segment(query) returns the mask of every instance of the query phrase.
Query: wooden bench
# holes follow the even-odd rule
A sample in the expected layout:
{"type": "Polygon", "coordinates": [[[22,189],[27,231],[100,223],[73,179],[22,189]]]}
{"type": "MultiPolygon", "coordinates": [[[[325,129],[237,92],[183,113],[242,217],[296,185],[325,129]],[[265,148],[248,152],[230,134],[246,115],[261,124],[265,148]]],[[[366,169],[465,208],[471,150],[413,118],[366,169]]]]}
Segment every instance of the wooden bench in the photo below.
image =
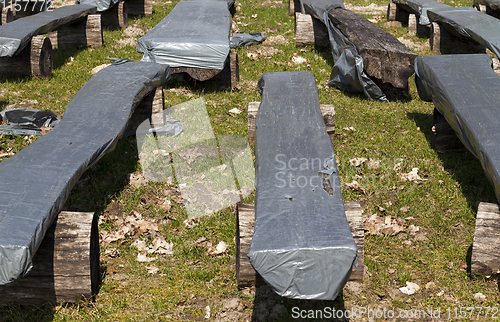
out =
{"type": "Polygon", "coordinates": [[[0,267],[0,285],[9,283],[28,273],[33,259],[48,229],[60,211],[73,186],[86,169],[97,162],[106,153],[112,149],[125,130],[128,121],[135,108],[144,97],[167,80],[169,72],[168,66],[157,64],[120,60],[97,73],[89,80],[67,105],[65,115],[58,125],[33,143],[0,164],[0,209],[0,252],[5,259],[0,267]]]}
{"type": "Polygon", "coordinates": [[[500,1],[496,0],[474,0],[473,7],[480,11],[484,13],[492,16],[498,19],[500,19],[500,1]]]}
{"type": "Polygon", "coordinates": [[[4,25],[0,26],[0,74],[9,77],[37,76],[47,78],[51,76],[53,62],[52,49],[64,46],[102,46],[102,33],[100,15],[95,15],[96,7],[84,5],[67,6],[18,19],[4,25]],[[46,38],[43,34],[48,34],[46,38]]]}
{"type": "Polygon", "coordinates": [[[332,144],[328,135],[320,107],[314,75],[309,72],[282,72],[264,74],[259,82],[262,98],[256,121],[256,140],[255,145],[256,169],[255,226],[248,257],[253,267],[274,289],[279,295],[292,298],[333,300],[341,290],[351,274],[353,264],[357,255],[357,249],[346,218],[332,144]]]}
{"type": "MultiPolygon", "coordinates": [[[[417,85],[420,97],[424,100],[434,102],[435,110],[432,146],[439,152],[464,150],[464,146],[478,158],[487,176],[495,189],[497,199],[500,200],[500,159],[498,153],[500,142],[500,131],[498,115],[498,104],[500,89],[500,78],[493,70],[491,66],[491,58],[486,54],[472,54],[468,55],[453,55],[421,56],[417,58],[416,63],[417,85]]],[[[498,236],[498,228],[500,221],[499,205],[480,202],[476,219],[476,226],[472,250],[471,269],[472,273],[487,276],[499,273],[500,268],[500,240],[498,236]]]]}
{"type": "Polygon", "coordinates": [[[172,74],[185,74],[197,81],[204,81],[215,79],[223,88],[232,88],[239,80],[239,69],[237,53],[230,54],[229,41],[229,36],[231,25],[231,15],[228,9],[228,4],[224,1],[180,1],[164,19],[138,40],[138,52],[144,54],[142,60],[170,65],[172,74]],[[190,25],[186,21],[193,21],[190,25]]]}
{"type": "Polygon", "coordinates": [[[104,1],[92,0],[77,0],[77,4],[92,5],[97,7],[97,11],[101,16],[101,22],[102,28],[108,30],[123,29],[127,27],[128,23],[128,11],[127,2],[123,0],[108,0],[104,1]]]}

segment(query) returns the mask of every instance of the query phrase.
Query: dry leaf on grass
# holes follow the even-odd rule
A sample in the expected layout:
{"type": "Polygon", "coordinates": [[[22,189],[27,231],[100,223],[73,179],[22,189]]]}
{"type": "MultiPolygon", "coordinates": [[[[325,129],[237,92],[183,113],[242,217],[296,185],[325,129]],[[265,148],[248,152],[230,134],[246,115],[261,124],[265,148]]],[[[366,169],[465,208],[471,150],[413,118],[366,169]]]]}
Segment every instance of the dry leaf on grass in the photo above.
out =
{"type": "Polygon", "coordinates": [[[419,169],[418,168],[414,168],[408,173],[400,173],[398,174],[402,180],[407,181],[405,180],[411,181],[416,183],[420,183],[428,180],[429,179],[424,179],[419,176],[418,173],[419,169]]]}
{"type": "Polygon", "coordinates": [[[147,257],[146,255],[139,253],[137,257],[137,261],[140,262],[151,262],[157,259],[157,257],[147,257]]]}
{"type": "Polygon", "coordinates": [[[207,255],[211,255],[213,256],[221,254],[227,251],[227,249],[228,245],[223,241],[220,241],[218,245],[215,247],[213,247],[211,243],[208,243],[207,246],[207,255]]]}
{"type": "Polygon", "coordinates": [[[157,236],[153,241],[153,244],[152,248],[148,250],[148,253],[153,253],[160,254],[169,255],[173,254],[173,244],[171,241],[169,244],[165,238],[161,236],[157,236]]]}
{"type": "Polygon", "coordinates": [[[406,286],[404,287],[399,288],[399,290],[403,293],[407,295],[412,295],[419,291],[420,289],[419,285],[415,283],[407,281],[406,284],[406,286]]]}
{"type": "Polygon", "coordinates": [[[388,216],[383,217],[376,214],[369,216],[363,216],[363,223],[365,234],[372,235],[377,235],[381,236],[386,235],[395,235],[401,232],[406,230],[407,226],[403,219],[398,219],[388,216]]]}
{"type": "Polygon", "coordinates": [[[148,274],[156,274],[159,270],[159,268],[155,265],[151,265],[146,267],[148,274]]]}
{"type": "Polygon", "coordinates": [[[351,165],[357,167],[361,165],[367,161],[368,161],[368,159],[363,157],[357,157],[350,159],[349,162],[351,165]]]}
{"type": "Polygon", "coordinates": [[[364,188],[362,188],[360,184],[355,180],[354,180],[350,183],[345,183],[344,186],[349,189],[358,191],[366,195],[367,194],[367,190],[364,188]]]}

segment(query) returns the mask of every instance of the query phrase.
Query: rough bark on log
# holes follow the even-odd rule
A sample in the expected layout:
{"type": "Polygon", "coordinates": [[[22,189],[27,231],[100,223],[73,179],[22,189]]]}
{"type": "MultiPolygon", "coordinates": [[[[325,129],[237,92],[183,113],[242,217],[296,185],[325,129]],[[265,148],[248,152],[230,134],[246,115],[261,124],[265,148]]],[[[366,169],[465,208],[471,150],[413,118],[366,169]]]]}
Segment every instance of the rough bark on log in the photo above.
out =
{"type": "Polygon", "coordinates": [[[73,303],[78,301],[92,299],[98,290],[100,277],[99,268],[99,251],[98,218],[93,213],[61,212],[55,222],[47,232],[33,259],[33,268],[28,274],[8,284],[0,286],[0,305],[17,304],[31,304],[67,302],[73,303]]]}
{"type": "Polygon", "coordinates": [[[101,22],[102,28],[108,30],[123,29],[127,27],[128,23],[128,17],[127,4],[125,1],[121,1],[116,4],[111,8],[101,13],[101,22]]]}
{"type": "Polygon", "coordinates": [[[14,15],[11,7],[9,7],[6,9],[1,10],[1,14],[0,25],[1,25],[5,24],[14,20],[14,15]]]}
{"type": "Polygon", "coordinates": [[[164,125],[163,119],[164,101],[163,87],[158,87],[150,92],[138,105],[135,109],[127,124],[126,131],[135,131],[141,123],[148,119],[152,127],[160,127],[164,125]]]}
{"type": "MultiPolygon", "coordinates": [[[[253,268],[247,256],[247,254],[250,249],[253,233],[255,217],[254,205],[250,204],[238,203],[236,215],[236,276],[238,287],[243,288],[253,286],[260,277],[258,273],[253,268]]],[[[364,270],[364,233],[362,221],[362,210],[359,202],[344,202],[346,214],[358,251],[358,267],[353,267],[352,273],[350,277],[349,281],[362,281],[364,270]]]]}
{"type": "Polygon", "coordinates": [[[127,0],[127,8],[128,14],[136,16],[150,16],[152,13],[152,0],[127,0]]]}
{"type": "Polygon", "coordinates": [[[328,32],[325,25],[322,22],[308,14],[303,14],[298,11],[295,15],[295,40],[296,46],[314,45],[323,46],[329,46],[329,41],[328,32]]]}
{"type": "MultiPolygon", "coordinates": [[[[320,108],[325,122],[327,132],[333,144],[334,143],[335,129],[335,110],[333,105],[324,104],[320,104],[320,108]]],[[[248,121],[248,139],[249,143],[253,145],[255,142],[256,120],[257,115],[260,102],[249,102],[247,107],[248,121]]]]}
{"type": "Polygon", "coordinates": [[[465,147],[457,136],[455,132],[451,126],[447,122],[444,116],[436,109],[434,109],[433,116],[433,120],[431,141],[431,145],[434,150],[439,153],[458,151],[465,151],[465,147]]]}
{"type": "Polygon", "coordinates": [[[381,83],[389,83],[394,87],[400,89],[408,89],[408,79],[414,72],[414,61],[417,55],[406,47],[388,32],[359,15],[346,9],[337,8],[329,11],[329,17],[335,27],[339,29],[356,47],[358,52],[363,59],[364,69],[368,76],[380,80],[381,83]]]}
{"type": "Polygon", "coordinates": [[[74,23],[64,26],[57,30],[48,33],[48,37],[51,39],[53,48],[55,49],[70,46],[84,46],[99,47],[103,45],[103,40],[101,22],[101,14],[93,14],[87,16],[83,19],[74,23]]]}
{"type": "Polygon", "coordinates": [[[53,61],[52,45],[50,39],[44,36],[34,36],[30,42],[19,54],[12,57],[0,57],[0,74],[9,77],[16,77],[35,76],[43,78],[50,78],[52,73],[53,61]]]}
{"type": "Polygon", "coordinates": [[[471,262],[471,273],[488,277],[500,273],[500,239],[498,236],[498,232],[500,228],[500,210],[498,204],[487,203],[481,202],[478,207],[478,210],[476,218],[475,231],[472,249],[471,262]]]}
{"type": "Polygon", "coordinates": [[[487,48],[469,39],[456,36],[450,33],[445,27],[438,23],[432,22],[430,33],[430,46],[432,51],[437,53],[446,54],[456,54],[479,53],[485,53],[487,48]]]}

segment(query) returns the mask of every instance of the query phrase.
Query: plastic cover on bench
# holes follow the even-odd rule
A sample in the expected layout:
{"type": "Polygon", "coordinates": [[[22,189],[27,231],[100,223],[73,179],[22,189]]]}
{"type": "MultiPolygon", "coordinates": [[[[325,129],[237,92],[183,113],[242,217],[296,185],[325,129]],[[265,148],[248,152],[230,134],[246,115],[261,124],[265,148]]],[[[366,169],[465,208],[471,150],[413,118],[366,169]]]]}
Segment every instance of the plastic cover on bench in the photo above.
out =
{"type": "Polygon", "coordinates": [[[146,34],[138,40],[137,51],[144,54],[142,61],[167,64],[173,67],[185,67],[215,69],[222,70],[230,50],[229,36],[231,25],[231,15],[228,9],[228,3],[224,1],[208,0],[199,0],[195,1],[180,1],[169,14],[146,34]]]}
{"type": "Polygon", "coordinates": [[[500,202],[500,129],[498,122],[500,111],[500,78],[492,69],[490,56],[486,54],[472,54],[470,55],[443,55],[419,56],[415,61],[415,70],[417,77],[417,87],[420,97],[424,100],[433,101],[437,110],[441,113],[463,143],[480,161],[487,176],[494,186],[497,198],[500,202]]]}
{"type": "Polygon", "coordinates": [[[429,18],[428,14],[428,10],[448,10],[452,8],[451,6],[432,0],[391,0],[395,3],[404,5],[411,9],[414,12],[419,14],[419,24],[424,25],[428,25],[432,22],[429,18]]]}
{"type": "Polygon", "coordinates": [[[169,76],[169,67],[164,65],[124,60],[119,60],[96,74],[86,83],[68,104],[63,119],[53,129],[33,143],[0,164],[0,285],[11,282],[31,269],[31,261],[43,238],[45,233],[63,206],[72,188],[86,169],[95,163],[107,152],[113,149],[126,127],[129,118],[135,107],[146,94],[166,81],[169,76]]]}
{"type": "Polygon", "coordinates": [[[77,0],[76,4],[80,4],[93,6],[97,7],[97,12],[102,12],[107,10],[111,8],[122,0],[77,0]]]}
{"type": "Polygon", "coordinates": [[[357,257],[357,249],[346,218],[332,143],[327,133],[320,107],[314,75],[310,72],[279,72],[264,74],[259,82],[262,98],[256,121],[256,183],[254,235],[248,256],[253,267],[274,289],[281,296],[298,299],[315,299],[334,300],[349,278],[353,264],[357,257]]]}
{"type": "Polygon", "coordinates": [[[343,0],[301,0],[302,12],[310,14],[317,19],[323,22],[327,28],[331,47],[334,64],[328,84],[330,86],[334,86],[342,90],[364,93],[369,99],[384,102],[388,101],[385,95],[379,87],[364,73],[363,60],[357,51],[355,45],[344,36],[341,31],[332,24],[328,15],[329,11],[336,8],[344,8],[343,0]]]}
{"type": "Polygon", "coordinates": [[[21,18],[0,26],[0,57],[11,57],[23,50],[30,41],[33,36],[47,33],[83,17],[96,12],[96,7],[87,5],[72,5],[70,6],[65,6],[49,11],[45,11],[34,15],[21,18]]]}
{"type": "Polygon", "coordinates": [[[464,37],[473,39],[478,43],[486,47],[496,54],[500,59],[500,20],[494,17],[481,12],[471,7],[450,7],[450,10],[429,10],[428,13],[429,17],[432,21],[444,24],[452,28],[451,32],[453,33],[453,30],[458,34],[464,37]]]}

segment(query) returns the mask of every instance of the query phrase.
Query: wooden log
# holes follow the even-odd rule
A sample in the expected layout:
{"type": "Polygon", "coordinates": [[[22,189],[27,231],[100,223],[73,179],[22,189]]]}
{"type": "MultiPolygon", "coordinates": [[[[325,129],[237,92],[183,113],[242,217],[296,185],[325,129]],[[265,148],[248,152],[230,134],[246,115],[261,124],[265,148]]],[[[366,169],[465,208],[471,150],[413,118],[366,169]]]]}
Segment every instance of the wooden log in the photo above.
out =
{"type": "Polygon", "coordinates": [[[498,19],[500,19],[500,11],[494,9],[489,6],[482,4],[477,5],[479,6],[474,6],[477,10],[481,12],[492,16],[498,19]]]}
{"type": "Polygon", "coordinates": [[[164,95],[162,87],[157,87],[156,89],[152,90],[149,94],[145,96],[143,100],[138,104],[128,122],[126,129],[126,131],[135,131],[142,122],[149,120],[152,128],[156,127],[160,127],[164,125],[163,113],[164,107],[164,95]]]}
{"type": "Polygon", "coordinates": [[[459,37],[458,35],[454,35],[448,31],[445,27],[438,23],[432,22],[430,33],[430,38],[429,38],[431,50],[434,52],[444,54],[456,54],[479,53],[485,53],[487,48],[477,43],[470,38],[459,37]]]}
{"type": "Polygon", "coordinates": [[[0,25],[3,25],[14,20],[14,16],[13,11],[11,6],[7,7],[2,10],[1,11],[0,25]]]}
{"type": "Polygon", "coordinates": [[[125,1],[121,1],[116,4],[111,8],[101,13],[101,20],[102,28],[108,30],[123,29],[127,27],[128,23],[128,17],[127,4],[125,1]]]}
{"type": "Polygon", "coordinates": [[[328,32],[325,25],[322,22],[308,14],[303,14],[298,11],[295,15],[295,42],[296,46],[316,45],[321,46],[329,46],[329,41],[328,32]]]}
{"type": "MultiPolygon", "coordinates": [[[[247,107],[248,121],[248,135],[247,135],[249,143],[252,145],[255,143],[256,121],[258,110],[261,102],[249,102],[247,107]]],[[[320,108],[325,122],[327,132],[333,144],[334,143],[335,129],[335,112],[334,105],[324,104],[320,104],[320,108]]]]}
{"type": "MultiPolygon", "coordinates": [[[[247,256],[247,254],[250,249],[253,233],[255,218],[254,204],[237,203],[236,216],[236,276],[238,287],[240,288],[250,287],[255,285],[260,276],[253,268],[247,256]]],[[[349,281],[362,281],[364,270],[364,233],[362,219],[362,209],[359,202],[344,202],[346,214],[358,251],[357,267],[354,266],[349,281]]]]}
{"type": "Polygon", "coordinates": [[[301,12],[301,7],[300,0],[289,0],[289,15],[291,16],[295,16],[295,13],[300,12],[301,12]]]}
{"type": "Polygon", "coordinates": [[[409,12],[405,10],[404,9],[400,4],[397,4],[392,2],[388,4],[387,15],[387,21],[398,21],[403,23],[407,23],[408,21],[409,16],[409,12]]]}
{"type": "Polygon", "coordinates": [[[429,36],[430,34],[430,26],[428,26],[422,25],[418,23],[418,19],[416,14],[410,14],[408,20],[408,35],[410,36],[423,35],[429,36]]]}
{"type": "Polygon", "coordinates": [[[498,232],[500,228],[500,209],[498,204],[496,204],[481,202],[479,204],[476,219],[474,238],[472,247],[471,264],[471,273],[488,277],[500,273],[500,238],[498,238],[498,232]]]}
{"type": "Polygon", "coordinates": [[[447,122],[444,116],[436,109],[434,109],[433,116],[433,120],[431,141],[431,145],[434,150],[439,153],[450,152],[454,152],[465,151],[465,147],[458,137],[453,129],[447,122]]]}
{"type": "Polygon", "coordinates": [[[136,16],[149,16],[152,14],[153,8],[152,4],[152,0],[127,0],[127,8],[128,14],[136,16]]]}
{"type": "Polygon", "coordinates": [[[81,20],[71,24],[62,27],[57,30],[48,33],[48,37],[51,38],[53,49],[73,46],[83,46],[100,47],[103,43],[103,39],[101,23],[101,14],[93,14],[87,16],[81,20]]]}
{"type": "Polygon", "coordinates": [[[51,42],[49,38],[44,36],[34,36],[30,42],[19,54],[12,57],[0,57],[0,74],[9,77],[16,77],[35,76],[43,78],[50,78],[52,73],[53,61],[53,55],[51,42]]]}
{"type": "Polygon", "coordinates": [[[398,89],[402,89],[407,90],[409,85],[408,80],[414,73],[414,61],[417,55],[406,47],[392,35],[380,27],[374,24],[358,14],[342,8],[337,8],[329,11],[329,17],[333,25],[341,31],[355,46],[359,54],[363,59],[364,69],[367,75],[378,80],[382,83],[387,83],[398,89]]]}
{"type": "Polygon", "coordinates": [[[92,300],[94,296],[98,292],[100,276],[99,269],[99,248],[98,217],[93,213],[61,212],[55,222],[47,232],[33,259],[33,268],[24,276],[8,284],[0,286],[0,305],[19,304],[38,304],[46,302],[56,303],[63,302],[73,303],[82,300],[92,300]]]}

